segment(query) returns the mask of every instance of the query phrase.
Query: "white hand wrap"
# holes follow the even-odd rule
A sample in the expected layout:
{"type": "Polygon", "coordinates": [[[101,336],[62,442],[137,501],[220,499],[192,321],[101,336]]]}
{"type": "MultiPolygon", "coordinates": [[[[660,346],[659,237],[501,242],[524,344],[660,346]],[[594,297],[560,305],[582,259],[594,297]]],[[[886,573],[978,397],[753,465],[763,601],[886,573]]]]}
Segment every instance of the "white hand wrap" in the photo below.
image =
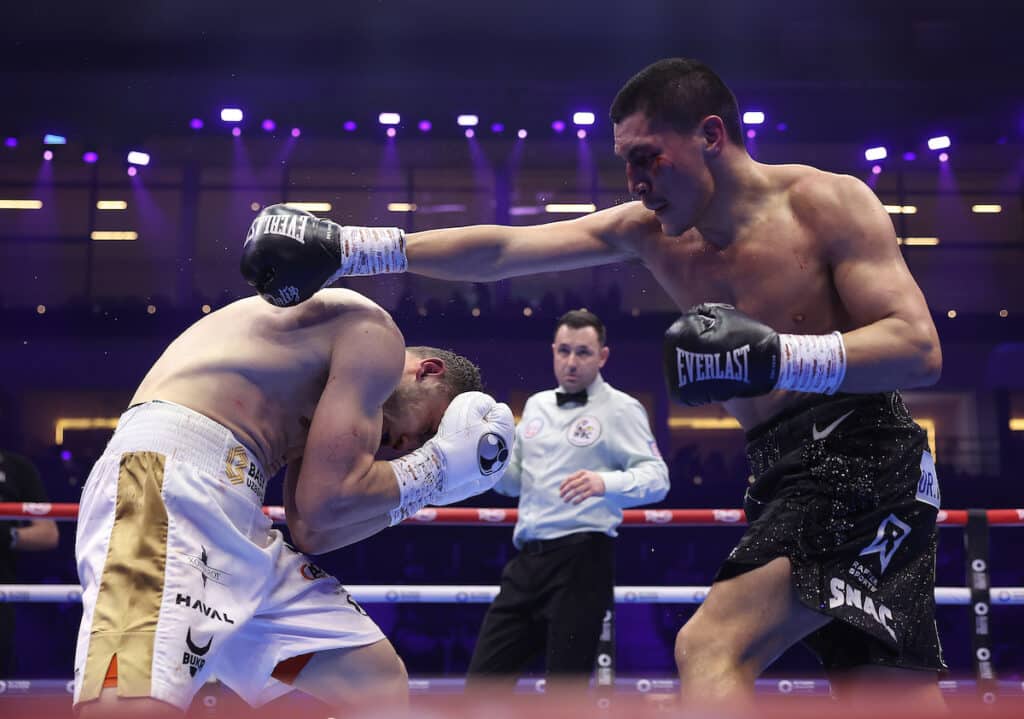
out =
{"type": "Polygon", "coordinates": [[[341,264],[339,268],[323,286],[329,286],[343,276],[358,276],[405,272],[408,265],[405,249],[405,234],[400,228],[379,228],[352,226],[338,226],[340,233],[341,264]]]}
{"type": "Polygon", "coordinates": [[[428,504],[451,504],[488,490],[500,479],[508,465],[514,437],[514,419],[508,405],[497,402],[487,394],[473,391],[461,393],[449,405],[439,425],[437,434],[419,449],[390,462],[400,489],[400,504],[389,513],[390,525],[398,524],[428,504]]]}
{"type": "Polygon", "coordinates": [[[400,491],[400,505],[389,512],[390,526],[398,524],[414,514],[429,503],[442,487],[445,475],[446,465],[444,456],[432,441],[428,441],[424,446],[389,463],[393,469],[400,491]]]}
{"type": "Polygon", "coordinates": [[[846,351],[841,332],[837,331],[827,335],[780,334],[780,366],[779,377],[774,389],[782,389],[823,394],[833,394],[837,392],[845,377],[846,369],[846,351]]]}

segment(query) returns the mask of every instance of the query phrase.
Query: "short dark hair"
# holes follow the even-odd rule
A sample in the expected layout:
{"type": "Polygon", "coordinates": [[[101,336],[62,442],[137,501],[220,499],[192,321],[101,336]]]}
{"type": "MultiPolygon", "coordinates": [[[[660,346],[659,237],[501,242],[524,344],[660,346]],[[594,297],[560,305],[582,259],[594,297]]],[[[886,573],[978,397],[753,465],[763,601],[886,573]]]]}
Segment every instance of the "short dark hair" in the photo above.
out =
{"type": "Polygon", "coordinates": [[[685,58],[668,58],[656,62],[641,70],[622,87],[614,99],[609,112],[612,122],[617,124],[630,115],[642,111],[650,120],[667,123],[680,133],[691,132],[705,116],[714,115],[721,117],[730,140],[745,148],[737,101],[733,93],[724,82],[711,68],[697,60],[685,58]]]}
{"type": "Polygon", "coordinates": [[[593,327],[598,335],[599,346],[603,347],[606,342],[606,330],[602,321],[593,313],[585,309],[569,310],[558,319],[556,326],[556,332],[562,325],[567,326],[573,329],[581,329],[585,327],[593,327]]]}
{"type": "Polygon", "coordinates": [[[406,347],[408,352],[421,359],[429,357],[437,357],[445,362],[445,373],[442,379],[442,383],[447,389],[451,399],[464,392],[473,391],[484,391],[479,367],[463,356],[451,351],[427,346],[406,347]]]}

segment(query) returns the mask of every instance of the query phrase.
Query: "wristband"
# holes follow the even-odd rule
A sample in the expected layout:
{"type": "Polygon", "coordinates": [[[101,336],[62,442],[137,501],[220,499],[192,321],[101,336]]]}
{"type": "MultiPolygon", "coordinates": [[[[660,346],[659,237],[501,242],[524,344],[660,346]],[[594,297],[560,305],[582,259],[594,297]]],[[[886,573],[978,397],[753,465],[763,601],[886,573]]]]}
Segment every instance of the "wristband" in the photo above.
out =
{"type": "Polygon", "coordinates": [[[388,526],[395,526],[414,514],[432,500],[441,486],[445,476],[446,463],[442,454],[435,447],[434,442],[429,441],[420,448],[389,463],[393,469],[400,492],[400,501],[398,506],[389,512],[390,521],[388,526]]]}
{"type": "Polygon", "coordinates": [[[845,377],[846,369],[846,352],[841,333],[837,331],[827,335],[780,334],[780,370],[775,389],[782,389],[831,395],[837,392],[845,377]]]}
{"type": "Polygon", "coordinates": [[[358,276],[405,272],[408,265],[404,232],[397,228],[376,228],[352,226],[339,226],[331,222],[328,226],[328,233],[339,232],[340,262],[339,268],[322,286],[329,286],[343,276],[358,276]]]}

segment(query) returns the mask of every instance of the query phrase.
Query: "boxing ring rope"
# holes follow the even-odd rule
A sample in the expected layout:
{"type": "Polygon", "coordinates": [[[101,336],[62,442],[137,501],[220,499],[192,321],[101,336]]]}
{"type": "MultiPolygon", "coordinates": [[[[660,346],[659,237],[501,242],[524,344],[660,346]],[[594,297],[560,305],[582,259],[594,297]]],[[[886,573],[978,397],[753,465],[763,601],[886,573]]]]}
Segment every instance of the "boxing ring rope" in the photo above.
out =
{"type": "MultiPolygon", "coordinates": [[[[632,526],[737,526],[745,524],[745,515],[741,509],[651,509],[647,510],[624,510],[622,524],[632,526]]],[[[518,512],[515,508],[428,507],[420,510],[403,524],[427,524],[437,526],[507,526],[516,524],[518,512]]],[[[19,519],[50,519],[58,521],[73,521],[77,519],[79,505],[75,503],[0,503],[0,520],[19,519]]],[[[1024,509],[987,509],[986,515],[989,526],[1024,526],[1024,509]]],[[[936,521],[941,527],[962,527],[967,525],[967,510],[939,510],[936,521]]],[[[284,508],[280,506],[264,506],[264,513],[277,523],[283,523],[285,518],[284,508]]]]}
{"type": "MultiPolygon", "coordinates": [[[[364,604],[430,603],[437,604],[486,604],[492,602],[499,590],[498,585],[345,585],[356,600],[364,604]]],[[[747,523],[741,509],[648,509],[624,511],[622,524],[628,526],[664,527],[673,526],[741,526],[747,523]]],[[[509,526],[515,524],[518,514],[514,508],[426,507],[405,521],[407,525],[453,526],[509,526]]],[[[710,589],[705,586],[619,586],[614,588],[614,602],[619,605],[658,604],[701,604],[710,589]]],[[[75,603],[81,601],[81,586],[72,584],[52,585],[10,585],[0,585],[0,603],[75,603]]],[[[0,503],[0,520],[44,518],[59,521],[76,521],[78,514],[78,503],[0,503]]],[[[783,694],[819,694],[828,691],[828,680],[776,679],[758,679],[758,690],[783,694]]],[[[35,691],[67,693],[70,683],[62,680],[0,681],[0,695],[35,691]]],[[[676,679],[613,677],[613,686],[641,693],[676,690],[676,679]]],[[[978,600],[969,587],[935,587],[935,598],[938,605],[969,605],[978,600]]],[[[989,509],[982,512],[989,526],[1024,527],[1024,509],[989,509]]],[[[463,680],[440,678],[410,679],[410,689],[415,692],[455,691],[463,680]]],[[[1023,587],[989,587],[990,604],[1024,606],[1023,587]]],[[[936,521],[940,527],[968,527],[968,510],[939,510],[936,521]]],[[[973,680],[940,681],[944,694],[971,692],[978,683],[973,680]]],[[[266,505],[263,512],[277,524],[285,521],[284,507],[266,505]]],[[[543,691],[543,680],[520,679],[519,691],[543,691]]],[[[998,681],[1001,692],[1024,693],[1024,683],[998,681]]]]}
{"type": "MultiPolygon", "coordinates": [[[[498,585],[353,585],[345,584],[346,588],[356,600],[363,604],[419,603],[424,604],[487,604],[493,601],[499,590],[498,585]]],[[[617,586],[615,590],[615,603],[620,604],[701,604],[710,589],[705,586],[617,586]]],[[[35,603],[81,602],[81,586],[72,584],[36,585],[0,584],[0,602],[35,603]]],[[[969,605],[971,600],[969,587],[935,587],[936,603],[940,605],[969,605]]],[[[990,591],[991,603],[997,605],[1024,605],[1024,587],[991,587],[990,591]]]]}

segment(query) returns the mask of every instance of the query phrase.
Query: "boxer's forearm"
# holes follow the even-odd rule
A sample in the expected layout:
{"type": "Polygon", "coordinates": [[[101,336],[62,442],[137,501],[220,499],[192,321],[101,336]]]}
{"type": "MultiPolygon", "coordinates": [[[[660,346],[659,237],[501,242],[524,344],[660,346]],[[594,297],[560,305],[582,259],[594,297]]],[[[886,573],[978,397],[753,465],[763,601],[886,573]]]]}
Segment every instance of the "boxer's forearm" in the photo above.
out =
{"type": "Polygon", "coordinates": [[[31,524],[17,529],[17,538],[16,551],[46,551],[56,548],[59,541],[59,533],[55,520],[33,520],[31,524]]]}
{"type": "Polygon", "coordinates": [[[387,526],[387,513],[399,503],[399,493],[393,472],[388,462],[374,462],[367,473],[357,478],[348,477],[343,481],[336,480],[325,485],[333,488],[329,494],[312,492],[314,481],[303,487],[303,481],[309,479],[308,474],[300,478],[302,461],[290,464],[284,486],[284,501],[287,522],[294,541],[303,552],[321,553],[371,535],[387,526]],[[380,517],[384,524],[371,530],[380,517]]]}
{"type": "Polygon", "coordinates": [[[936,332],[930,321],[912,322],[898,317],[889,317],[843,335],[847,358],[846,375],[839,391],[859,393],[904,389],[931,385],[937,381],[941,372],[942,362],[941,350],[936,332]]]}
{"type": "Polygon", "coordinates": [[[439,279],[469,281],[490,281],[528,274],[574,269],[612,262],[630,256],[601,239],[602,218],[592,217],[528,227],[481,225],[413,233],[406,236],[406,250],[409,271],[439,279]]]}
{"type": "Polygon", "coordinates": [[[388,514],[381,514],[355,523],[342,525],[321,530],[311,530],[306,535],[301,549],[305,552],[311,554],[321,554],[351,545],[376,534],[382,530],[388,528],[390,519],[388,514]]]}
{"type": "Polygon", "coordinates": [[[407,235],[406,250],[410,272],[440,279],[468,281],[490,281],[504,278],[509,252],[509,246],[515,239],[511,228],[492,225],[475,226],[419,232],[407,235]]]}

